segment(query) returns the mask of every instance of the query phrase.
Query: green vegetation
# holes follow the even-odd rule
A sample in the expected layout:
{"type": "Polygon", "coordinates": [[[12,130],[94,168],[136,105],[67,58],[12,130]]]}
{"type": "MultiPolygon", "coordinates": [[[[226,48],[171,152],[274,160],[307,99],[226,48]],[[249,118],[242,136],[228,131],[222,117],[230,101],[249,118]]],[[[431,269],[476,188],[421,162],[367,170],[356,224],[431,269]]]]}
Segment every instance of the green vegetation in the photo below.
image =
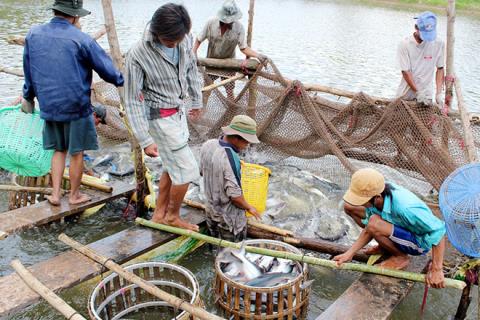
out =
{"type": "MultiPolygon", "coordinates": [[[[428,6],[442,7],[446,7],[448,5],[448,1],[444,0],[400,0],[397,2],[405,3],[409,3],[428,6]]],[[[480,0],[457,0],[456,5],[457,9],[463,9],[461,10],[469,9],[473,9],[480,10],[480,0]]]]}
{"type": "MultiPolygon", "coordinates": [[[[448,5],[448,0],[351,0],[349,1],[358,2],[367,5],[377,5],[390,7],[402,9],[421,10],[429,10],[433,11],[437,13],[444,12],[448,5]]],[[[456,0],[456,7],[458,12],[464,14],[478,16],[480,15],[480,0],[456,0]]]]}

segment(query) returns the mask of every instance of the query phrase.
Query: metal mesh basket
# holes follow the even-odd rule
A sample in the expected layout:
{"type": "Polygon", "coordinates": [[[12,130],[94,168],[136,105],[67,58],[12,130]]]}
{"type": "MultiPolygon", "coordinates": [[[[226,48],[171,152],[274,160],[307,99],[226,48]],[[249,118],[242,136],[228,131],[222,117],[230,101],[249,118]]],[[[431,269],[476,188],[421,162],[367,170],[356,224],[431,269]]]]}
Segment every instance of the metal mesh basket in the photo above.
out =
{"type": "Polygon", "coordinates": [[[447,234],[450,241],[455,248],[464,254],[471,257],[480,257],[480,164],[469,164],[455,170],[444,182],[441,187],[439,195],[439,203],[442,214],[446,223],[447,234]]]}
{"type": "MultiPolygon", "coordinates": [[[[153,296],[136,285],[129,282],[119,276],[115,273],[113,273],[102,280],[95,288],[89,300],[88,307],[91,319],[96,320],[113,320],[130,318],[141,319],[145,318],[150,319],[177,319],[182,320],[191,319],[191,315],[184,311],[175,309],[167,303],[153,296]]],[[[127,270],[155,285],[166,292],[176,296],[196,306],[202,306],[202,302],[199,295],[199,285],[193,274],[188,270],[182,267],[172,264],[157,262],[148,262],[131,265],[125,268],[127,270]]]]}

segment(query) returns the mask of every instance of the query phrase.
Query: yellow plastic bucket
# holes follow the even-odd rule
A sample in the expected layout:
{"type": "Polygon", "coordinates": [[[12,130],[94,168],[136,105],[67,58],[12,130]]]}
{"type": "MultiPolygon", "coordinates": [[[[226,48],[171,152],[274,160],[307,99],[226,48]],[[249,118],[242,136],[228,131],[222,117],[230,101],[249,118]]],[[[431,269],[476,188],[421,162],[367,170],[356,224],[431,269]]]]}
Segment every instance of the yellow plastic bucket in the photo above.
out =
{"type": "MultiPolygon", "coordinates": [[[[268,192],[268,187],[269,177],[271,173],[270,169],[259,165],[241,162],[241,180],[243,195],[245,199],[248,203],[256,208],[259,213],[263,213],[265,211],[268,192]]],[[[247,216],[251,216],[251,214],[247,212],[247,216]]]]}

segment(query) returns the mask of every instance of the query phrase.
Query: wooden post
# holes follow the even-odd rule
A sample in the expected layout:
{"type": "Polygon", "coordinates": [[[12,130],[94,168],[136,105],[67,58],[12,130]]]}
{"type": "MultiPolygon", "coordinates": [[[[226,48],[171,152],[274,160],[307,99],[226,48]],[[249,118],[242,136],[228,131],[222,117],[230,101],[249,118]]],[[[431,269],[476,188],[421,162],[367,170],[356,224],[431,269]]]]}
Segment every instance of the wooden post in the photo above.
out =
{"type": "Polygon", "coordinates": [[[467,283],[466,287],[463,289],[461,297],[456,313],[454,317],[454,320],[463,320],[466,318],[468,309],[471,301],[471,299],[470,294],[472,285],[473,284],[467,283]]]}
{"type": "Polygon", "coordinates": [[[255,0],[250,0],[249,4],[249,8],[248,12],[249,16],[248,22],[247,37],[247,44],[250,48],[252,46],[252,42],[253,24],[254,12],[255,0]]]}
{"type": "Polygon", "coordinates": [[[112,271],[116,272],[120,276],[126,280],[137,285],[147,292],[159,298],[174,307],[185,311],[189,313],[193,316],[203,320],[224,320],[224,319],[208,312],[202,308],[194,306],[188,302],[164,291],[155,285],[143,279],[131,272],[124,270],[121,266],[109,259],[99,254],[90,248],[83,245],[75,241],[64,234],[59,235],[59,240],[60,240],[74,249],[93,260],[99,263],[112,271]]]}
{"type": "MultiPolygon", "coordinates": [[[[145,205],[146,190],[147,190],[146,170],[143,159],[143,150],[134,136],[129,123],[127,117],[122,117],[129,133],[129,138],[134,154],[135,171],[136,181],[137,216],[145,216],[147,209],[145,205]]],[[[115,64],[119,70],[123,72],[124,68],[123,55],[122,57],[116,30],[111,0],[102,0],[102,5],[104,14],[105,24],[111,55],[115,64]]],[[[124,92],[122,87],[119,87],[118,90],[122,107],[124,104],[124,92]]]]}
{"type": "Polygon", "coordinates": [[[87,320],[82,316],[75,310],[52,291],[33,276],[31,272],[26,269],[19,260],[12,260],[11,265],[16,272],[23,281],[34,291],[43,298],[53,307],[68,319],[75,320],[87,320]]]}
{"type": "Polygon", "coordinates": [[[464,133],[464,144],[466,149],[469,162],[477,162],[477,154],[474,140],[470,125],[470,121],[469,117],[468,112],[464,104],[464,100],[461,88],[460,80],[455,76],[455,81],[454,85],[457,96],[458,108],[460,115],[462,126],[464,133]]]}
{"type": "Polygon", "coordinates": [[[455,79],[454,74],[454,45],[455,41],[454,32],[455,19],[456,15],[455,4],[455,0],[448,0],[447,17],[447,33],[446,56],[446,66],[445,89],[445,109],[450,110],[452,104],[453,96],[453,87],[455,79]]]}

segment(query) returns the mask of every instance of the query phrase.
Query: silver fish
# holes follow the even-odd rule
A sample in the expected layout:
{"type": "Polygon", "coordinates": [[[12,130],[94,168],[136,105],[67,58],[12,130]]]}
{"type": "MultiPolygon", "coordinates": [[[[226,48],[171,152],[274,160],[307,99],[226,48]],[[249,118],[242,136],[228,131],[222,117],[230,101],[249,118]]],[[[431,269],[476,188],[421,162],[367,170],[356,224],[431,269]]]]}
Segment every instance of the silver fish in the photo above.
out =
{"type": "Polygon", "coordinates": [[[261,275],[262,273],[259,267],[246,258],[245,253],[245,243],[242,243],[240,250],[233,249],[227,248],[222,250],[218,255],[217,260],[223,267],[222,271],[227,270],[228,274],[231,275],[233,280],[244,282],[247,282],[261,275]]]}
{"type": "Polygon", "coordinates": [[[269,271],[269,273],[291,273],[296,265],[296,263],[292,261],[284,259],[279,258],[275,258],[272,266],[269,271]]]}
{"type": "Polygon", "coordinates": [[[256,287],[273,287],[281,284],[286,283],[295,277],[295,275],[283,273],[267,273],[260,276],[245,283],[246,285],[256,287]]]}

